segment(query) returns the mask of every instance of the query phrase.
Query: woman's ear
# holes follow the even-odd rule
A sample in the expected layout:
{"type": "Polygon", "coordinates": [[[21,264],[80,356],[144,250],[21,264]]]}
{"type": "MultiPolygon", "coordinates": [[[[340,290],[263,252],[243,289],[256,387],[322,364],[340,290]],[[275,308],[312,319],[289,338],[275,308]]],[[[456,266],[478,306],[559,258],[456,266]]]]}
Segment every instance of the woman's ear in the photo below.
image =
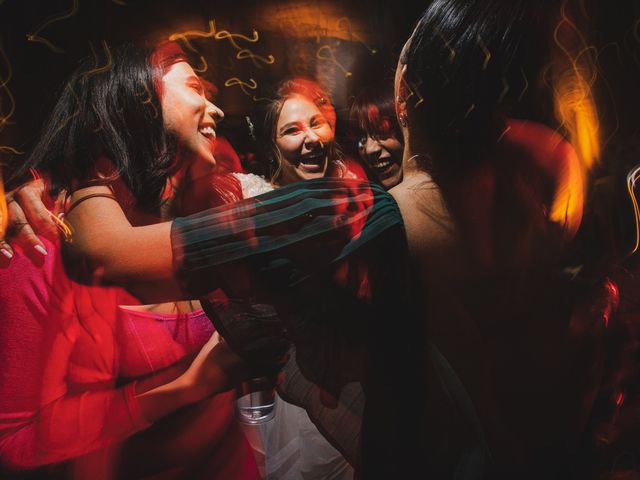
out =
{"type": "Polygon", "coordinates": [[[407,85],[406,74],[407,76],[407,69],[406,65],[402,65],[396,83],[396,96],[395,105],[398,122],[402,128],[407,127],[407,99],[409,96],[409,89],[407,85]]]}

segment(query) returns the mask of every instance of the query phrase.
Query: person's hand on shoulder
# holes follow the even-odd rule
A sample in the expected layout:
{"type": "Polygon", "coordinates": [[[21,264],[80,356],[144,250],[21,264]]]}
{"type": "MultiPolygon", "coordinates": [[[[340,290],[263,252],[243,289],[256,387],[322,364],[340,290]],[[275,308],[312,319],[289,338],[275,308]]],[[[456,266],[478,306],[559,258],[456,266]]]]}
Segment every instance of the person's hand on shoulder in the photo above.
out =
{"type": "Polygon", "coordinates": [[[19,247],[29,256],[41,257],[47,255],[45,246],[38,236],[41,235],[47,238],[54,239],[59,235],[55,217],[64,210],[64,194],[59,195],[55,200],[49,196],[46,181],[39,177],[5,194],[7,219],[2,219],[2,224],[6,224],[6,229],[2,233],[2,241],[0,245],[0,252],[6,261],[10,260],[14,254],[14,247],[19,247]]]}

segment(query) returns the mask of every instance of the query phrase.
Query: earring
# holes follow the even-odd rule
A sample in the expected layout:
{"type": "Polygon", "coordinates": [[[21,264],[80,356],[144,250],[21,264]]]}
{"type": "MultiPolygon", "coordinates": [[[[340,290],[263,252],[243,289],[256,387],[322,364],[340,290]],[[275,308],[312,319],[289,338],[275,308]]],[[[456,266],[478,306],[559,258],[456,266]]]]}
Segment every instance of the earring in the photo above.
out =
{"type": "Polygon", "coordinates": [[[406,112],[400,112],[398,115],[398,120],[401,126],[403,127],[407,127],[407,116],[406,112]]]}

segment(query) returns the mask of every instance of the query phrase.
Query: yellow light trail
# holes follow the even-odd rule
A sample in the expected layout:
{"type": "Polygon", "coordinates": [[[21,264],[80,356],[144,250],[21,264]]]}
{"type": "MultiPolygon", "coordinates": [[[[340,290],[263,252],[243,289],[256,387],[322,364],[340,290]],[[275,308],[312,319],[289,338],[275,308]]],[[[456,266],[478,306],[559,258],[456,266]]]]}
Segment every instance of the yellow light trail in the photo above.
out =
{"type": "Polygon", "coordinates": [[[96,51],[95,51],[91,42],[89,42],[90,48],[93,54],[95,61],[96,68],[83,73],[82,76],[85,80],[86,79],[99,74],[108,72],[113,66],[112,54],[105,40],[102,40],[101,43],[106,56],[106,63],[104,66],[98,67],[99,61],[96,51]]]}
{"type": "Polygon", "coordinates": [[[635,193],[635,186],[636,182],[640,176],[640,167],[635,167],[627,176],[627,188],[632,204],[634,211],[635,233],[635,243],[629,255],[631,255],[638,250],[640,243],[640,210],[635,193]]]}
{"type": "Polygon", "coordinates": [[[2,168],[0,165],[0,240],[4,240],[6,233],[8,222],[8,211],[2,174],[2,168]]]}
{"type": "MultiPolygon", "coordinates": [[[[372,56],[378,51],[374,48],[372,48],[363,41],[357,34],[353,33],[351,23],[348,17],[340,17],[336,22],[336,27],[339,31],[343,31],[348,32],[349,36],[351,40],[354,38],[366,48],[372,56]]],[[[319,36],[317,36],[318,42],[319,44],[319,36]]]]}
{"type": "Polygon", "coordinates": [[[317,50],[316,54],[316,58],[320,60],[330,61],[338,67],[344,73],[345,77],[351,77],[353,73],[349,71],[341,64],[336,59],[333,51],[329,45],[324,45],[317,50]],[[327,55],[321,55],[321,52],[327,52],[327,55]]]}
{"type": "Polygon", "coordinates": [[[57,22],[64,20],[73,16],[77,13],[78,10],[79,0],[72,0],[73,3],[70,11],[66,13],[56,15],[46,20],[33,32],[26,36],[28,41],[42,43],[56,53],[64,53],[64,50],[54,45],[48,40],[40,36],[39,33],[47,27],[57,22]]]}

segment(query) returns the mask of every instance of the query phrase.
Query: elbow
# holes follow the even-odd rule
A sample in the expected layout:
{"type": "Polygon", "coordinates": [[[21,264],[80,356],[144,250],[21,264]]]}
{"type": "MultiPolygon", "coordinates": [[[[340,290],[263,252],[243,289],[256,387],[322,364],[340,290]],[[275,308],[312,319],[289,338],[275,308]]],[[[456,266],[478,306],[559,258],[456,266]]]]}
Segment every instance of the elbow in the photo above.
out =
{"type": "Polygon", "coordinates": [[[122,273],[114,260],[107,250],[100,252],[89,249],[85,249],[78,241],[65,246],[63,255],[65,271],[71,280],[86,285],[105,285],[123,283],[122,273]]]}

